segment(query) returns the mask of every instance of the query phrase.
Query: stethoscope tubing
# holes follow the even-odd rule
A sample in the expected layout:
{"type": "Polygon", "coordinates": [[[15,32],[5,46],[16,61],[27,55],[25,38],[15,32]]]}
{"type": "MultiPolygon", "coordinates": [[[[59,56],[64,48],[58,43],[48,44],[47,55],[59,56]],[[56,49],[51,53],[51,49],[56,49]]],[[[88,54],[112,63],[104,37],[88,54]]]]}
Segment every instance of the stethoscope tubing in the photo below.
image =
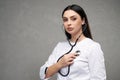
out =
{"type": "MultiPolygon", "coordinates": [[[[71,49],[66,53],[60,57],[58,58],[57,62],[65,55],[70,53],[76,45],[79,39],[85,30],[86,30],[87,26],[84,24],[85,29],[84,27],[83,31],[76,40],[74,44],[72,45],[69,40],[70,39],[67,39],[69,44],[71,47],[71,49]]],[[[68,65],[68,72],[66,74],[62,74],[61,69],[58,71],[59,74],[64,77],[68,76],[70,72],[70,65],[68,65]]],[[[75,52],[77,53],[81,52],[79,51],[79,50],[75,52]]]]}
{"type": "MultiPolygon", "coordinates": [[[[66,53],[60,57],[59,58],[57,61],[58,62],[64,55],[68,54],[73,50],[74,46],[76,46],[77,43],[79,39],[82,34],[76,39],[76,40],[73,46],[72,44],[71,44],[69,40],[68,39],[69,44],[71,47],[71,49],[66,53]]],[[[70,65],[68,65],[68,72],[66,74],[62,74],[61,69],[57,72],[64,77],[68,76],[70,72],[70,65]]],[[[80,52],[81,51],[76,51],[76,53],[80,52]]]]}

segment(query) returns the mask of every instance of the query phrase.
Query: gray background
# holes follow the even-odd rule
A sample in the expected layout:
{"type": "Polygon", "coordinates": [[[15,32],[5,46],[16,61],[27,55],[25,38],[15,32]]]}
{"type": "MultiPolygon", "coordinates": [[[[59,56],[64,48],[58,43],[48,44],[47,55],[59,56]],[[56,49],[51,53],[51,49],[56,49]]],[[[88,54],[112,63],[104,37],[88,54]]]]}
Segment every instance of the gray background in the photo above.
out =
{"type": "MultiPolygon", "coordinates": [[[[72,4],[73,3],[78,4],[84,8],[87,14],[94,40],[100,43],[105,54],[106,66],[108,80],[120,80],[120,63],[119,59],[120,55],[120,41],[119,43],[120,35],[120,8],[119,3],[120,5],[120,0],[0,0],[0,80],[39,80],[39,70],[40,66],[42,66],[47,59],[50,54],[57,43],[66,39],[63,29],[61,15],[62,11],[68,4],[72,4]]],[[[55,80],[55,76],[54,76],[52,80],[55,80]]]]}

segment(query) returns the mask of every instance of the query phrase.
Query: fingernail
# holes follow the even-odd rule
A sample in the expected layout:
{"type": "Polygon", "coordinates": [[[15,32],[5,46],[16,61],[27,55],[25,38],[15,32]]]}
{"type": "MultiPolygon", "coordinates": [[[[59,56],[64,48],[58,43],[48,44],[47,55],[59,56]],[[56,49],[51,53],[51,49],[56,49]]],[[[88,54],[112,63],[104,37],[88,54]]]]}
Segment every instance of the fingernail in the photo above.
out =
{"type": "Polygon", "coordinates": [[[76,54],[76,56],[79,56],[79,54],[76,54]]]}

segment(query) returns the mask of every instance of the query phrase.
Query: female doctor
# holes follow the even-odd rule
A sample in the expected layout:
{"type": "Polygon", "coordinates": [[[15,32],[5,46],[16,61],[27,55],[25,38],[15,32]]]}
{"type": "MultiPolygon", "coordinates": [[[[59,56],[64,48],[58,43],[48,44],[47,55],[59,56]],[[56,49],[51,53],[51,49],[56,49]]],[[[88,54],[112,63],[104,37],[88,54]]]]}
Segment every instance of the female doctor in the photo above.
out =
{"type": "Polygon", "coordinates": [[[49,57],[45,64],[40,68],[40,76],[41,80],[47,80],[55,74],[57,73],[57,80],[106,80],[106,74],[104,60],[104,55],[101,49],[100,44],[94,41],[93,41],[89,25],[86,14],[83,9],[79,6],[75,4],[74,4],[66,7],[63,11],[62,16],[64,28],[67,39],[67,41],[61,42],[58,43],[54,49],[52,53],[49,57]]]}

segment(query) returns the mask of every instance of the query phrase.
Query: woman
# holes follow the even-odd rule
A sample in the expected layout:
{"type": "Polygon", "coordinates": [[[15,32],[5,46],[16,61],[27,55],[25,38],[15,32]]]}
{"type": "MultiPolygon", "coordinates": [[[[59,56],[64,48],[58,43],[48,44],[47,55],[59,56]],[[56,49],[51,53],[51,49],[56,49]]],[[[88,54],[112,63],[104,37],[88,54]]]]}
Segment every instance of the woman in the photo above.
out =
{"type": "Polygon", "coordinates": [[[63,42],[59,42],[55,48],[52,53],[49,57],[48,61],[40,68],[40,77],[42,80],[46,80],[53,76],[53,75],[57,73],[57,80],[106,80],[106,74],[104,60],[104,56],[100,46],[99,43],[96,42],[92,40],[92,36],[90,30],[89,24],[87,18],[87,17],[83,9],[79,6],[74,4],[75,5],[70,5],[66,7],[63,11],[62,15],[63,23],[65,31],[66,37],[67,37],[67,41],[63,42]]]}

